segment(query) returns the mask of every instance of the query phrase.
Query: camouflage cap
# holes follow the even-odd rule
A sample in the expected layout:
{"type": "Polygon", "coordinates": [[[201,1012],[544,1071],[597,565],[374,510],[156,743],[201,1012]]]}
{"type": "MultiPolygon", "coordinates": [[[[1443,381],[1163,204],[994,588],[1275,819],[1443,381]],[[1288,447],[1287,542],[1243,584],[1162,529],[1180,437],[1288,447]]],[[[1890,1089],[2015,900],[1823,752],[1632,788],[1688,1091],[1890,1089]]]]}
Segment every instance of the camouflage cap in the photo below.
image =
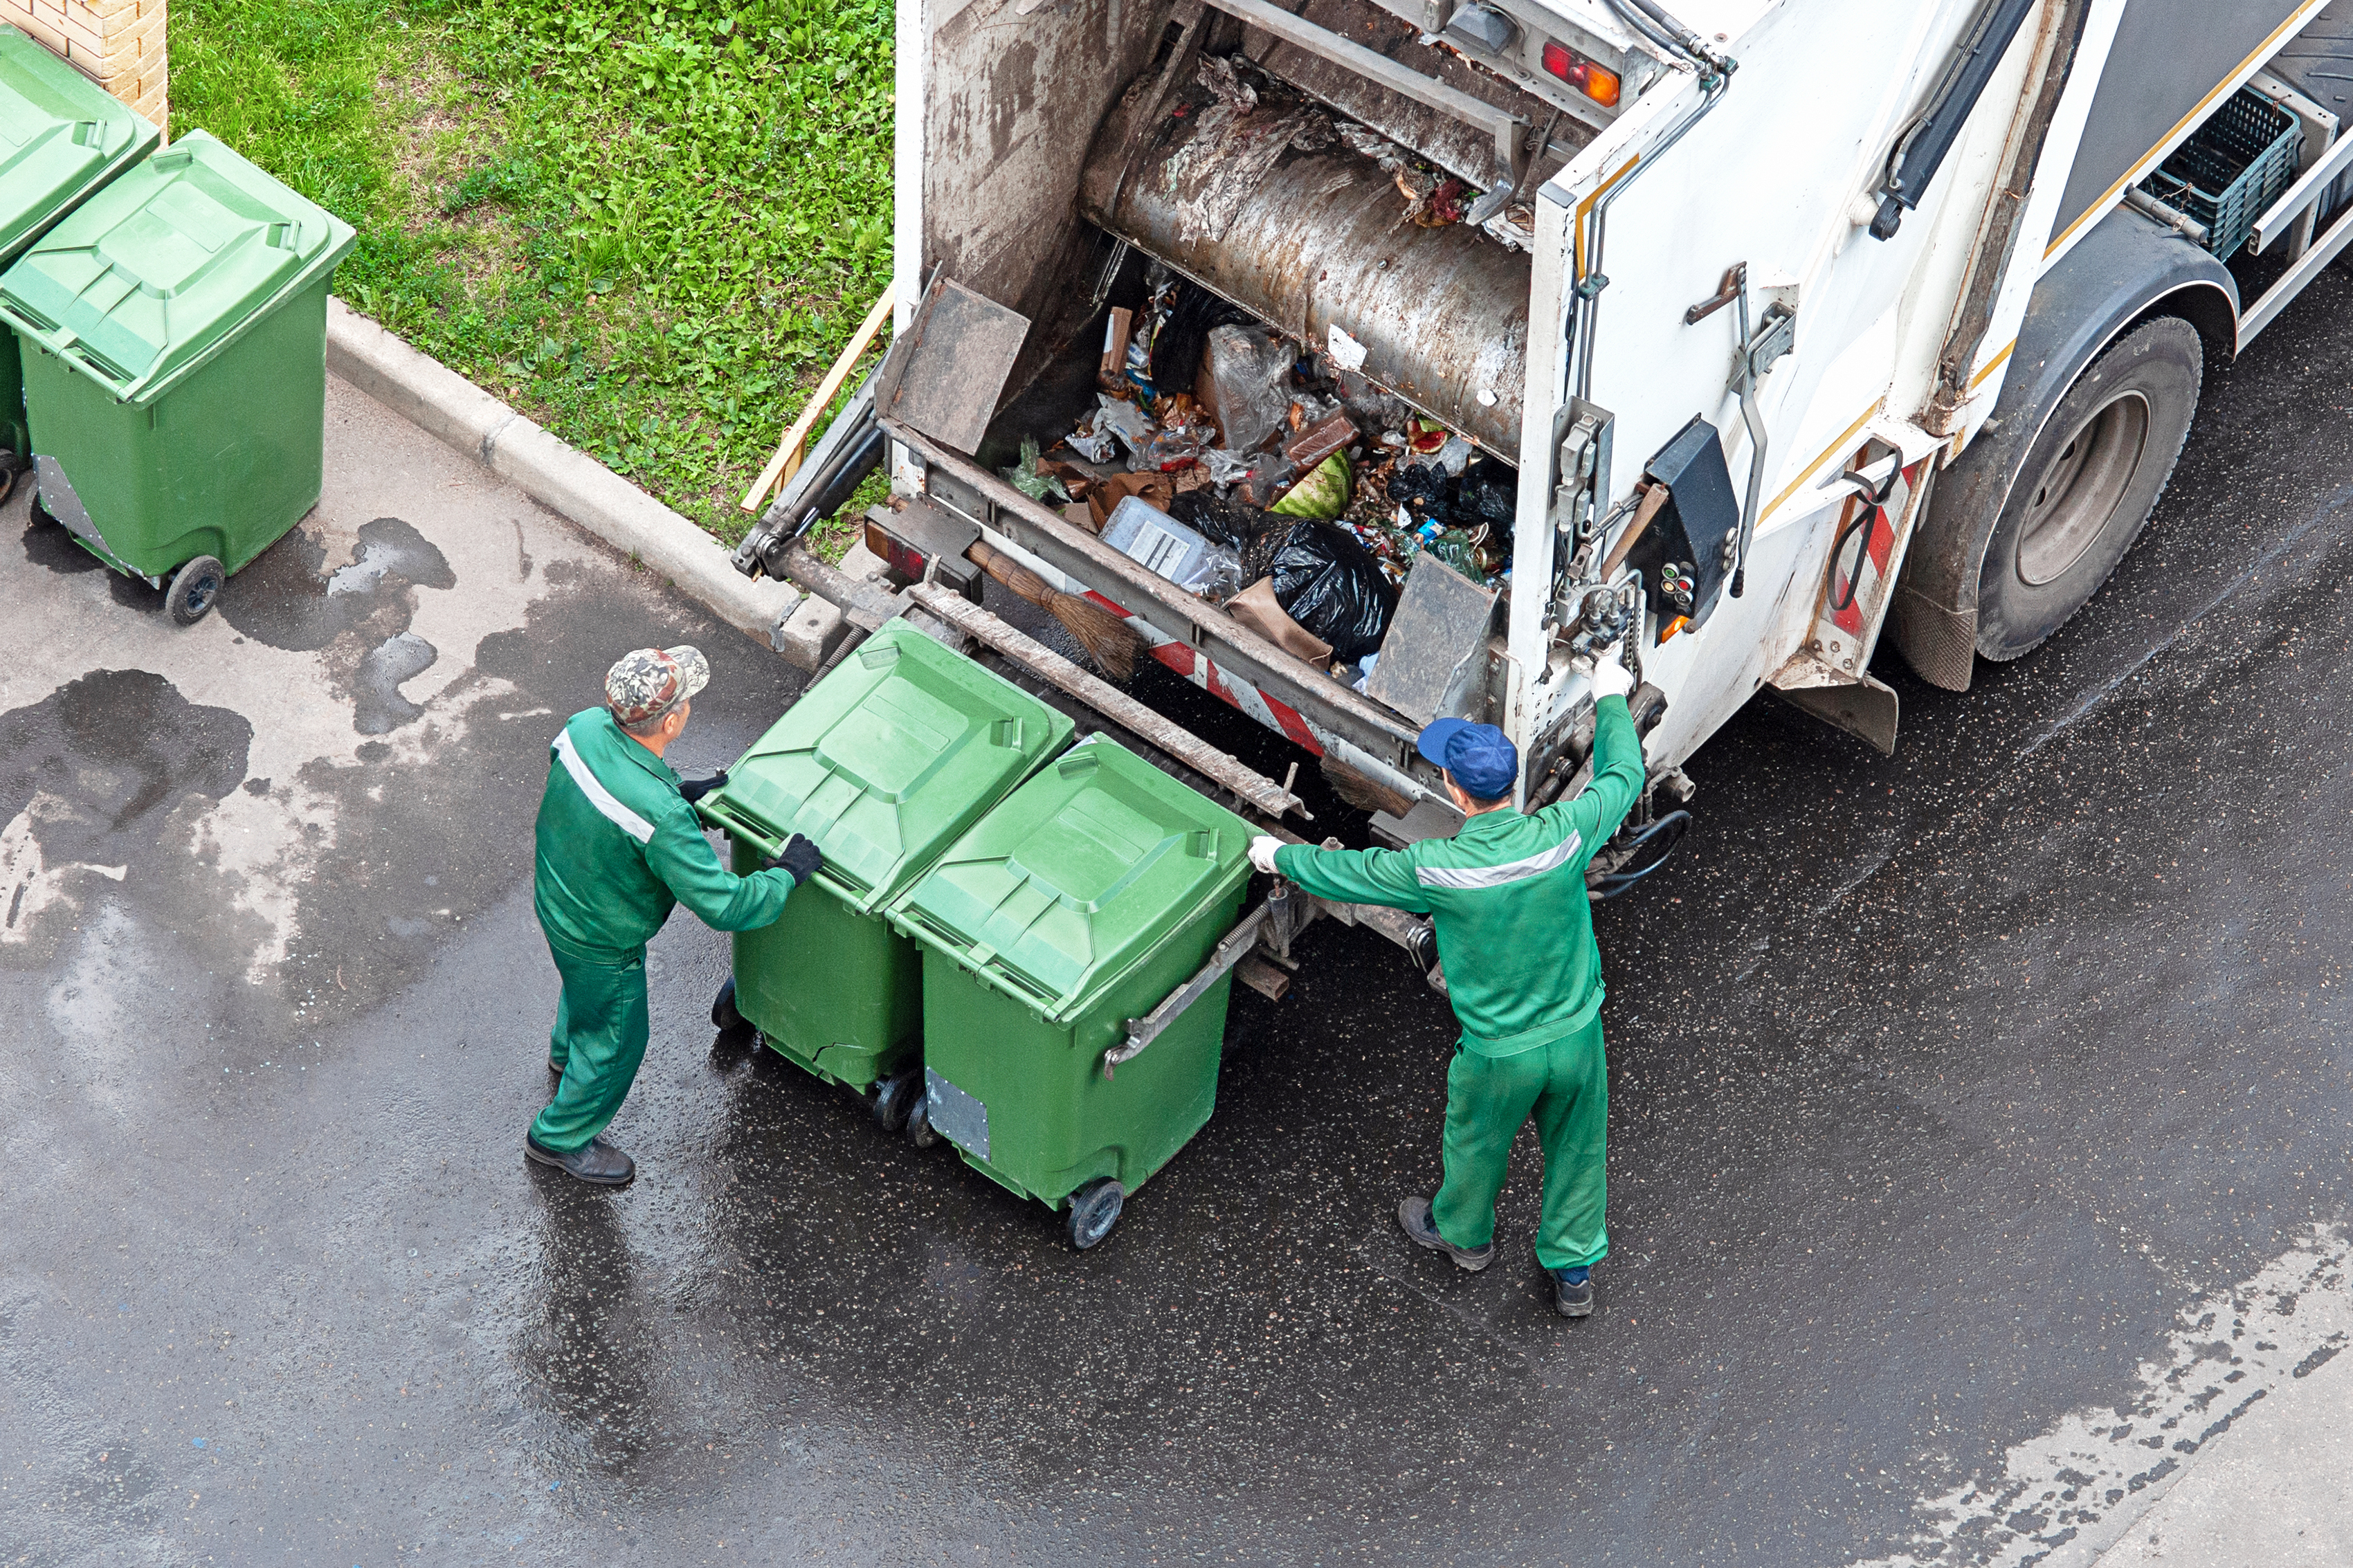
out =
{"type": "Polygon", "coordinates": [[[641,648],[627,654],[611,667],[604,682],[607,704],[618,723],[641,723],[659,716],[701,691],[707,685],[711,672],[705,657],[693,646],[681,646],[666,649],[641,648]]]}

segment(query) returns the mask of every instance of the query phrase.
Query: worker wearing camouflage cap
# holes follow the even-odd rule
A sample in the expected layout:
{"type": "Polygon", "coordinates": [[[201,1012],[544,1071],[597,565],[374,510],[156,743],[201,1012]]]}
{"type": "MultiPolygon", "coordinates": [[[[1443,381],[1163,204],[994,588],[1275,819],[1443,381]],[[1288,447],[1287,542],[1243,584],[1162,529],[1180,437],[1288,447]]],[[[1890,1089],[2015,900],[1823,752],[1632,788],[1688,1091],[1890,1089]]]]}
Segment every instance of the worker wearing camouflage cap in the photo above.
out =
{"type": "Polygon", "coordinates": [[[1590,1270],[1609,1251],[1604,1222],[1608,1074],[1599,1011],[1604,993],[1584,873],[1594,855],[1618,829],[1645,782],[1642,745],[1626,702],[1632,679],[1614,652],[1598,659],[1592,670],[1595,723],[1591,780],[1577,796],[1530,815],[1514,806],[1520,761],[1514,743],[1496,727],[1443,717],[1419,736],[1419,754],[1443,770],[1447,792],[1466,820],[1451,837],[1424,839],[1401,851],[1327,849],[1258,837],[1249,849],[1253,864],[1324,900],[1386,906],[1431,916],[1450,999],[1462,1031],[1450,1066],[1442,1143],[1443,1182],[1435,1194],[1401,1199],[1398,1221],[1410,1239],[1475,1272],[1493,1261],[1496,1203],[1519,1129],[1533,1120],[1543,1154],[1541,1222],[1534,1247],[1561,1315],[1580,1318],[1594,1310],[1590,1270]]]}
{"type": "Polygon", "coordinates": [[[820,855],[807,839],[796,834],[769,867],[740,878],[721,865],[691,804],[727,776],[684,784],[663,758],[690,719],[692,699],[709,680],[709,666],[698,648],[683,647],[633,651],[613,665],[605,680],[607,705],[574,714],[553,742],[551,768],[536,824],[534,907],[563,984],[548,1059],[560,1080],[554,1098],[526,1132],[526,1156],[590,1183],[617,1186],[634,1175],[633,1161],[600,1138],[631,1087],[649,1038],[645,945],[680,901],[713,929],[730,931],[760,928],[778,919],[790,891],[818,868],[820,855]]]}

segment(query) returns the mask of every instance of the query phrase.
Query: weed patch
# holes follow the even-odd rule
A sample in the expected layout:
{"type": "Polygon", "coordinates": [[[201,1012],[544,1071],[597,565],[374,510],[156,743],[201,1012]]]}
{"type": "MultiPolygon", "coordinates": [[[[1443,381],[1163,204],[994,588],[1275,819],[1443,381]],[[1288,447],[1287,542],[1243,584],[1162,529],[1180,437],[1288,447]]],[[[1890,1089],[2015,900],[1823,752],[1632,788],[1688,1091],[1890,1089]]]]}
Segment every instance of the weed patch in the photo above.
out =
{"type": "Polygon", "coordinates": [[[749,521],[734,504],[891,272],[892,9],[875,0],[179,0],[173,16],[174,131],[206,128],[355,226],[360,241],[335,283],[343,299],[732,543],[749,521]]]}

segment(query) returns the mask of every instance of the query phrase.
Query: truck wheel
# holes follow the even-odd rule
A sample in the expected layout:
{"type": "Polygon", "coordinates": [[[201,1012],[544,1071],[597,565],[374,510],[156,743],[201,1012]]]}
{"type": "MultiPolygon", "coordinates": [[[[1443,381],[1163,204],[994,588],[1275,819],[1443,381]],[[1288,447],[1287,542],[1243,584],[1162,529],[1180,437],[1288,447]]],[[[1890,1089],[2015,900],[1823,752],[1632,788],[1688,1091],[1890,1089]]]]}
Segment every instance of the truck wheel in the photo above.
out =
{"type": "Polygon", "coordinates": [[[218,559],[206,555],[195,558],[179,568],[166,592],[166,605],[175,622],[185,626],[203,618],[212,607],[225,584],[226,572],[218,559]]]}
{"type": "Polygon", "coordinates": [[[1082,1185],[1072,1194],[1068,1217],[1068,1232],[1071,1246],[1080,1250],[1090,1249],[1103,1240],[1116,1222],[1124,1205],[1124,1190],[1113,1178],[1098,1177],[1082,1185]]]}
{"type": "Polygon", "coordinates": [[[2179,317],[2151,319],[2123,337],[2082,373],[2058,404],[2023,463],[1989,541],[1979,576],[1977,652],[1996,661],[2016,659],[2044,642],[2101,588],[2139,535],[2169,479],[2194,416],[2201,384],[2203,353],[2198,329],[2179,317]]]}
{"type": "Polygon", "coordinates": [[[881,1081],[878,1088],[872,1106],[874,1117],[886,1133],[898,1133],[907,1127],[911,1113],[926,1094],[923,1072],[919,1068],[900,1073],[881,1081]]]}
{"type": "Polygon", "coordinates": [[[731,974],[718,992],[711,1009],[711,1019],[713,1028],[727,1035],[740,1033],[746,1026],[746,1021],[736,1007],[736,979],[731,974]]]}

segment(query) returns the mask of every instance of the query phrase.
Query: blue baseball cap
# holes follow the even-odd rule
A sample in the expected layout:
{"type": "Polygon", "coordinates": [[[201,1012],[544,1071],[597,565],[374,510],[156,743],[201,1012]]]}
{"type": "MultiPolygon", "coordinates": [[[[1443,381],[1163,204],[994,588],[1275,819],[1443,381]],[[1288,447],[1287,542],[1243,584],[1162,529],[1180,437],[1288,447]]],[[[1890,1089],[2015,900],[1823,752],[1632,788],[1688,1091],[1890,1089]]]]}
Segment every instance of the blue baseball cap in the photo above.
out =
{"type": "Polygon", "coordinates": [[[1511,795],[1519,773],[1519,758],[1515,746],[1498,727],[1450,717],[1435,721],[1419,733],[1416,746],[1421,757],[1447,770],[1463,791],[1480,800],[1496,800],[1511,795]]]}

